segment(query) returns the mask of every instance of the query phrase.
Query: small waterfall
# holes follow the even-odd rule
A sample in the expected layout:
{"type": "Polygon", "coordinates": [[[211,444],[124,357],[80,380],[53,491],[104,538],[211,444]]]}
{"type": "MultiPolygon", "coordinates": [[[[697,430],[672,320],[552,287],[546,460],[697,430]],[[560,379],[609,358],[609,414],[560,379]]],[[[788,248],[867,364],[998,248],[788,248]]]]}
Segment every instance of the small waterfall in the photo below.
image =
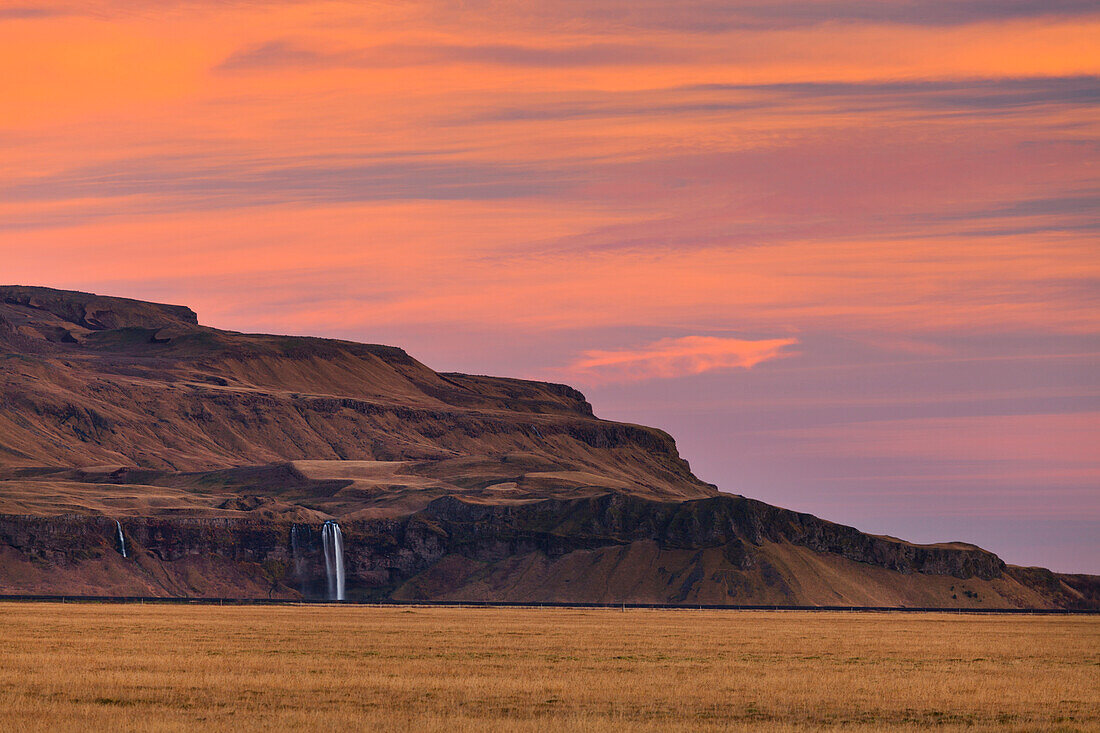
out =
{"type": "Polygon", "coordinates": [[[312,546],[312,533],[308,525],[302,526],[293,523],[290,534],[291,544],[291,554],[295,576],[298,580],[300,593],[306,595],[308,586],[306,574],[307,561],[303,553],[312,546]]]}
{"type": "Polygon", "coordinates": [[[126,544],[122,528],[120,522],[116,520],[118,542],[120,551],[123,558],[127,558],[126,544]]]}
{"type": "Polygon", "coordinates": [[[328,599],[341,601],[345,600],[345,577],[342,533],[338,523],[332,520],[328,520],[323,524],[322,535],[328,585],[328,599]]]}

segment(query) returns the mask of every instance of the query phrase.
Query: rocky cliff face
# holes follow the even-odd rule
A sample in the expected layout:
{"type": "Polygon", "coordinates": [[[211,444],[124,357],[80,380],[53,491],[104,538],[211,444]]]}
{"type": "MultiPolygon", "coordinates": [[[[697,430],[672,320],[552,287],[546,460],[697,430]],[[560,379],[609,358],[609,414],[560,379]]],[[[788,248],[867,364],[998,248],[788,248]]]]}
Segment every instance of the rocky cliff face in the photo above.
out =
{"type": "Polygon", "coordinates": [[[239,334],[203,327],[187,308],[38,288],[8,287],[0,292],[0,592],[233,596],[326,597],[332,569],[321,542],[322,523],[337,520],[343,532],[348,598],[848,605],[1071,607],[1097,603],[1097,584],[1086,577],[1007,567],[994,554],[966,545],[917,546],[720,492],[695,478],[668,435],[656,429],[598,420],[581,394],[565,385],[433,372],[399,349],[318,339],[239,334]],[[123,557],[118,537],[119,524],[129,552],[123,557]]]}
{"type": "MultiPolygon", "coordinates": [[[[610,494],[583,499],[542,501],[512,506],[474,504],[449,496],[433,501],[423,510],[401,518],[342,522],[352,596],[368,597],[392,592],[448,556],[485,564],[533,554],[556,560],[574,553],[650,542],[663,551],[719,549],[731,568],[748,572],[768,561],[761,547],[768,543],[787,543],[908,574],[919,573],[988,580],[1001,577],[1006,567],[996,556],[979,549],[957,550],[923,547],[877,538],[806,515],[786,512],[756,501],[730,496],[672,504],[610,494]]],[[[166,564],[212,553],[233,563],[265,567],[276,591],[285,594],[295,589],[307,596],[321,595],[325,573],[319,524],[214,517],[182,519],[138,517],[119,522],[104,516],[21,517],[0,515],[0,540],[33,562],[70,565],[116,553],[121,557],[124,542],[130,558],[147,554],[166,564]]]]}
{"type": "MultiPolygon", "coordinates": [[[[1086,576],[1062,576],[1037,569],[1008,568],[994,555],[978,548],[924,547],[866,535],[854,529],[731,495],[672,504],[618,494],[571,500],[551,500],[511,506],[473,504],[454,497],[438,498],[421,511],[402,517],[342,522],[348,599],[465,600],[844,605],[1075,608],[1095,607],[1100,587],[1086,576]],[[824,585],[806,572],[806,558],[819,558],[819,572],[830,577],[824,585]]],[[[0,515],[0,546],[10,592],[327,598],[329,578],[319,523],[219,517],[193,518],[133,517],[118,522],[106,516],[71,515],[46,517],[0,515]],[[127,553],[124,558],[118,534],[120,524],[127,553]]]]}

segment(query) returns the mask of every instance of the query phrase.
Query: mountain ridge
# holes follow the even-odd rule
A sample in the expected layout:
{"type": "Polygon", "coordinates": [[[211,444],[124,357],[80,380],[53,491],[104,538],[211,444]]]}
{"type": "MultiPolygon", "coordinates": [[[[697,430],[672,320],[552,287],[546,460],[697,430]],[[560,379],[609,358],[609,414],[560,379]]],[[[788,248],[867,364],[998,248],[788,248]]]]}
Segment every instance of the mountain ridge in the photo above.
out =
{"type": "Polygon", "coordinates": [[[1016,607],[1095,607],[1100,579],[1009,567],[992,553],[962,542],[920,546],[725,493],[695,477],[670,436],[657,428],[599,420],[582,393],[564,384],[432,371],[400,348],[318,338],[239,333],[206,327],[190,308],[39,287],[1,286],[0,305],[0,592],[134,590],[158,594],[311,596],[322,592],[316,528],[328,520],[344,526],[352,597],[721,602],[849,601],[859,605],[988,605],[991,601],[1016,607]],[[121,558],[112,531],[132,533],[133,558],[121,558]],[[76,527],[72,547],[52,527],[76,527]]]}

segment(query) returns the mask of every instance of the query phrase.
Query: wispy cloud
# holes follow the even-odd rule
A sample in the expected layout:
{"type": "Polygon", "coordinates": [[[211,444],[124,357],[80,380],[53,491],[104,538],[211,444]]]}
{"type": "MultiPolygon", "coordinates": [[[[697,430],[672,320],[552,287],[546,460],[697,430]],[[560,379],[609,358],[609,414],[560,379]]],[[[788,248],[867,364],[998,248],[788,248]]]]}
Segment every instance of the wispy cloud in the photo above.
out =
{"type": "Polygon", "coordinates": [[[67,170],[48,176],[28,177],[0,186],[0,196],[9,201],[42,201],[72,199],[144,197],[159,204],[153,208],[162,210],[167,199],[186,203],[198,210],[279,203],[372,201],[402,199],[451,200],[492,200],[546,194],[562,182],[560,176],[549,170],[493,162],[449,161],[443,158],[428,161],[406,160],[349,159],[341,162],[277,160],[243,160],[194,157],[152,157],[118,160],[67,170]]]}
{"type": "Polygon", "coordinates": [[[62,14],[63,12],[55,8],[43,6],[18,6],[16,7],[0,8],[0,21],[7,20],[35,19],[42,18],[47,18],[62,14]]]}
{"type": "Polygon", "coordinates": [[[700,85],[555,99],[542,94],[537,104],[501,106],[479,112],[457,122],[526,121],[645,117],[660,118],[672,115],[707,115],[781,109],[787,113],[816,117],[826,114],[850,115],[854,113],[903,112],[911,116],[1010,113],[1039,108],[1062,107],[1088,108],[1100,105],[1100,76],[1084,75],[1063,77],[996,78],[959,80],[934,80],[700,85]]]}
{"type": "Polygon", "coordinates": [[[583,18],[590,22],[613,23],[626,27],[671,29],[708,33],[742,30],[768,31],[812,27],[826,24],[857,23],[944,27],[1046,17],[1071,17],[1097,13],[1096,4],[1087,0],[965,0],[816,0],[812,2],[791,2],[787,0],[759,0],[749,3],[735,3],[728,0],[684,0],[677,2],[662,0],[567,0],[541,10],[541,16],[583,18]]]}
{"type": "MultiPolygon", "coordinates": [[[[411,0],[402,4],[441,21],[455,15],[478,20],[489,17],[499,23],[518,15],[547,29],[582,26],[599,26],[620,28],[655,28],[704,33],[726,32],[732,30],[771,31],[850,23],[946,27],[1026,19],[1069,17],[1097,14],[1096,4],[1090,0],[776,0],[737,3],[726,0],[559,0],[553,3],[502,3],[491,0],[468,0],[460,4],[430,0],[411,0]]],[[[311,0],[127,0],[55,0],[50,9],[63,8],[65,12],[108,17],[183,8],[191,11],[216,12],[237,7],[254,7],[261,10],[307,4],[311,0]]]]}
{"type": "Polygon", "coordinates": [[[339,51],[318,50],[303,42],[285,39],[278,39],[239,50],[231,55],[216,67],[216,71],[229,72],[281,69],[364,68],[384,68],[451,63],[469,63],[489,65],[547,68],[564,68],[590,66],[609,66],[662,63],[677,59],[678,55],[664,49],[639,44],[593,43],[559,46],[529,46],[514,44],[389,44],[339,51]]]}
{"type": "Polygon", "coordinates": [[[571,376],[589,383],[624,382],[658,378],[671,378],[701,374],[707,372],[741,368],[748,369],[762,362],[790,355],[782,349],[797,343],[797,339],[791,338],[759,340],[704,336],[688,336],[677,338],[664,338],[635,349],[615,350],[589,350],[565,369],[571,376]]]}

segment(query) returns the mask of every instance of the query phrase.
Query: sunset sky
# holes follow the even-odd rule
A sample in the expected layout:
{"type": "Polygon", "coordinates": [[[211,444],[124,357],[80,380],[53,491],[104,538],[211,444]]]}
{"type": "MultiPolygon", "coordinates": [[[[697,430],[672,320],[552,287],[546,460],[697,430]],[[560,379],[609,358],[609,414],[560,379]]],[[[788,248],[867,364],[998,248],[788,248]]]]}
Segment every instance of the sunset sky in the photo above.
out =
{"type": "Polygon", "coordinates": [[[0,0],[0,283],[52,286],[190,305],[205,324],[237,330],[319,335],[399,345],[433,368],[565,381],[585,391],[600,416],[669,430],[700,477],[730,491],[913,541],[967,540],[1017,563],[1100,573],[1100,5],[1076,0],[829,0],[818,2],[679,0],[316,2],[309,0],[0,0]]]}

